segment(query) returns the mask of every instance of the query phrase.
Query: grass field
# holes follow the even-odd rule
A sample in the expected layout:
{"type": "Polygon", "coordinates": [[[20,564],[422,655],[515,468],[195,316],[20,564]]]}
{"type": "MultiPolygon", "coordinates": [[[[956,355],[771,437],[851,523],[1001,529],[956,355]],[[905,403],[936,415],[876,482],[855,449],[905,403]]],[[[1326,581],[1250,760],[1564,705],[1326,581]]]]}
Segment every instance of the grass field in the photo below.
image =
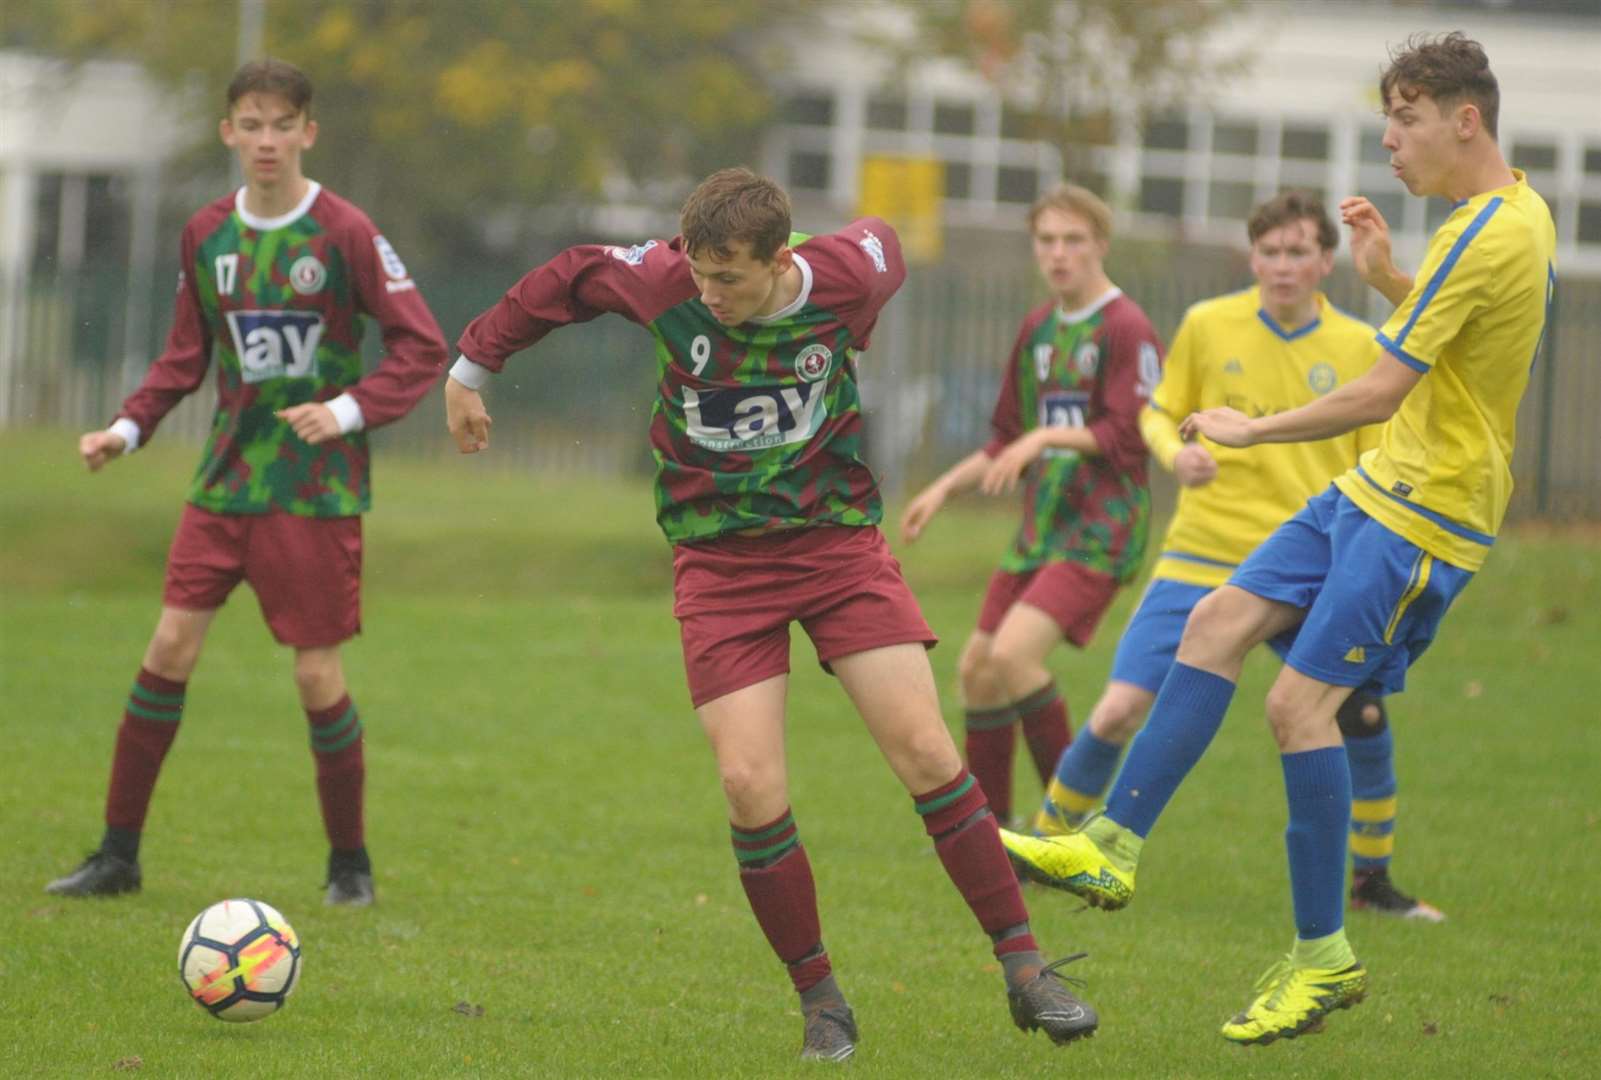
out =
{"type": "MultiPolygon", "coordinates": [[[[6,475],[0,507],[0,689],[6,735],[0,799],[0,1073],[23,1076],[100,1074],[134,1061],[144,1076],[763,1076],[798,1073],[799,1009],[739,890],[716,773],[686,699],[670,602],[669,558],[642,482],[592,485],[490,472],[482,461],[378,462],[376,511],[367,518],[366,631],[346,652],[347,673],[367,731],[369,833],[381,903],[367,912],[320,905],[325,850],[288,654],[271,641],[246,590],[217,620],[146,828],[143,893],[113,901],[65,902],[41,891],[97,841],[113,730],[157,610],[162,561],[195,451],[158,445],[91,478],[75,463],[70,433],[0,432],[6,475]],[[264,898],[285,913],[304,940],[304,978],[284,1013],[252,1026],[221,1025],[184,1000],[174,963],[180,931],[205,904],[237,894],[264,898]]],[[[840,693],[796,634],[790,734],[794,811],[817,872],[825,938],[862,1027],[859,1077],[1595,1076],[1601,967],[1600,677],[1601,547],[1579,535],[1522,530],[1504,537],[1393,707],[1402,794],[1395,876],[1449,912],[1441,927],[1352,916],[1348,931],[1374,982],[1368,1003],[1331,1019],[1326,1035],[1248,1052],[1224,1043],[1216,1030],[1291,939],[1279,764],[1259,716],[1271,658],[1255,658],[1224,731],[1150,839],[1134,906],[1117,916],[1081,911],[1064,896],[1029,891],[1036,931],[1050,952],[1090,951],[1075,967],[1103,1018],[1098,1038],[1062,1049],[1013,1029],[988,945],[934,860],[915,814],[840,693]]],[[[950,723],[960,724],[952,668],[1010,517],[972,504],[954,509],[902,561],[944,643],[934,654],[950,723]]],[[[1126,593],[1093,650],[1057,656],[1058,676],[1081,714],[1104,678],[1116,632],[1134,597],[1126,593]]],[[[1038,793],[1025,775],[1019,805],[1038,793]]]]}

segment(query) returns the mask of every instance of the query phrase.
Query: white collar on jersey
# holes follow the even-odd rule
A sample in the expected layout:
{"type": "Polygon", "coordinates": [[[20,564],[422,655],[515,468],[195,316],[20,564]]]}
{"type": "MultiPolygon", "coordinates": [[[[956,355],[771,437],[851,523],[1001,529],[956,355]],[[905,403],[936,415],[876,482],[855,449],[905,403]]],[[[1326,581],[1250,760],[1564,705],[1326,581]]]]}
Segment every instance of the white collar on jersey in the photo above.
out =
{"type": "Polygon", "coordinates": [[[813,283],[813,272],[808,262],[796,252],[793,256],[795,264],[800,268],[802,275],[801,289],[795,299],[779,311],[763,316],[752,316],[748,321],[764,325],[773,323],[791,317],[808,302],[813,283]]]}
{"type": "Polygon", "coordinates": [[[1116,286],[1112,286],[1091,303],[1075,311],[1067,311],[1058,304],[1057,315],[1060,320],[1069,323],[1079,323],[1089,318],[1105,306],[1122,295],[1121,289],[1116,286]]]}
{"type": "Polygon", "coordinates": [[[296,206],[284,214],[269,218],[259,216],[248,211],[245,206],[245,196],[246,190],[243,186],[237,191],[234,199],[236,212],[244,223],[253,229],[260,231],[266,231],[286,226],[306,213],[321,192],[321,186],[319,182],[310,179],[307,192],[296,206]]]}

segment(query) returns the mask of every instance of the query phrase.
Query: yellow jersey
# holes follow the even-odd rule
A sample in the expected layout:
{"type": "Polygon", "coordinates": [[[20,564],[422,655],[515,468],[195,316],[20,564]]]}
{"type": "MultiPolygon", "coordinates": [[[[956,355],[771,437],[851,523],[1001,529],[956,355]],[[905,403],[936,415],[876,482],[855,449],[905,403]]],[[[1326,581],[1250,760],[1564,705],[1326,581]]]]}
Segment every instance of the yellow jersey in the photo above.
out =
{"type": "Polygon", "coordinates": [[[1411,292],[1386,322],[1376,340],[1397,360],[1426,374],[1382,428],[1379,445],[1336,482],[1343,492],[1380,523],[1445,562],[1473,572],[1480,567],[1503,520],[1513,486],[1511,467],[1517,410],[1544,332],[1549,301],[1554,289],[1554,224],[1545,201],[1529,187],[1521,170],[1513,170],[1515,183],[1462,201],[1434,235],[1411,292]]]}
{"type": "MultiPolygon", "coordinates": [[[[1141,428],[1154,455],[1168,470],[1181,445],[1176,424],[1191,412],[1227,405],[1255,418],[1302,406],[1365,373],[1380,353],[1371,326],[1334,308],[1322,294],[1317,294],[1317,318],[1294,331],[1284,331],[1261,306],[1260,289],[1254,288],[1200,302],[1187,311],[1167,356],[1162,378],[1141,418],[1141,428]]],[[[1332,439],[1314,442],[1267,444],[1239,450],[1203,440],[1219,467],[1213,481],[1199,487],[1183,487],[1155,569],[1158,578],[1211,587],[1223,584],[1237,565],[1276,528],[1377,443],[1379,428],[1371,425],[1332,439]]]]}

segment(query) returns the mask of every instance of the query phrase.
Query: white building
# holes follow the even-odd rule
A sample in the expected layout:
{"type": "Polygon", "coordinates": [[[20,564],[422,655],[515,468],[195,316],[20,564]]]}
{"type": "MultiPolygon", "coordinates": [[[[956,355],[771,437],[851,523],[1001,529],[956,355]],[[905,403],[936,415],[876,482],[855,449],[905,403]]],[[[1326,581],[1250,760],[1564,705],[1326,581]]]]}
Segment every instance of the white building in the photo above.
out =
{"type": "MultiPolygon", "coordinates": [[[[1286,186],[1314,189],[1333,202],[1348,194],[1367,194],[1396,230],[1398,257],[1414,259],[1448,208],[1442,201],[1411,198],[1391,175],[1382,145],[1377,82],[1390,50],[1412,33],[1462,30],[1483,44],[1501,86],[1500,142],[1551,205],[1558,225],[1558,263],[1563,275],[1601,276],[1601,1],[1592,16],[1465,10],[1444,5],[1399,8],[1370,3],[1260,0],[1204,43],[1210,56],[1251,55],[1249,70],[1188,104],[1153,116],[1143,125],[1126,109],[1115,119],[1115,145],[1093,149],[1071,178],[1106,194],[1137,232],[1237,244],[1248,208],[1286,186]]],[[[811,192],[844,210],[858,199],[861,162],[871,154],[934,157],[945,163],[947,224],[1020,229],[1020,209],[1064,172],[1057,148],[1021,137],[1024,125],[993,84],[962,66],[944,60],[914,64],[901,73],[879,48],[847,41],[852,29],[842,22],[840,48],[809,51],[807,64],[786,78],[784,122],[772,131],[764,166],[804,199],[811,192]]]]}

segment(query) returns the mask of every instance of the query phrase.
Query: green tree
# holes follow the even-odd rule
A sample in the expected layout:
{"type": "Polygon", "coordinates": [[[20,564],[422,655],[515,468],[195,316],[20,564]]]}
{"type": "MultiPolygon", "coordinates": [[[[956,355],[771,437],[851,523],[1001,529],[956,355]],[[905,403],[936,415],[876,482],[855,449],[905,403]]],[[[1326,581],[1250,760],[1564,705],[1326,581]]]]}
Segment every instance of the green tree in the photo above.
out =
{"type": "MultiPolygon", "coordinates": [[[[265,52],[292,61],[310,73],[317,88],[315,110],[325,135],[308,160],[308,170],[369,208],[416,258],[459,257],[478,251],[479,224],[489,212],[593,201],[610,181],[625,177],[661,199],[679,194],[684,183],[714,167],[751,159],[759,127],[771,107],[765,76],[751,47],[758,30],[794,7],[777,0],[296,0],[265,0],[265,52]]],[[[222,112],[227,79],[236,66],[237,4],[212,0],[4,0],[0,44],[75,58],[116,57],[136,60],[196,105],[196,146],[221,169],[213,121],[222,112]]]]}
{"type": "Polygon", "coordinates": [[[1032,135],[1059,145],[1069,174],[1088,165],[1087,149],[1113,143],[1120,116],[1142,120],[1150,114],[1205,95],[1218,81],[1242,70],[1249,59],[1244,52],[1202,51],[1201,44],[1208,35],[1247,7],[1247,0],[896,0],[911,16],[918,32],[904,56],[909,59],[937,55],[966,61],[995,83],[1026,118],[1032,135]]]}

